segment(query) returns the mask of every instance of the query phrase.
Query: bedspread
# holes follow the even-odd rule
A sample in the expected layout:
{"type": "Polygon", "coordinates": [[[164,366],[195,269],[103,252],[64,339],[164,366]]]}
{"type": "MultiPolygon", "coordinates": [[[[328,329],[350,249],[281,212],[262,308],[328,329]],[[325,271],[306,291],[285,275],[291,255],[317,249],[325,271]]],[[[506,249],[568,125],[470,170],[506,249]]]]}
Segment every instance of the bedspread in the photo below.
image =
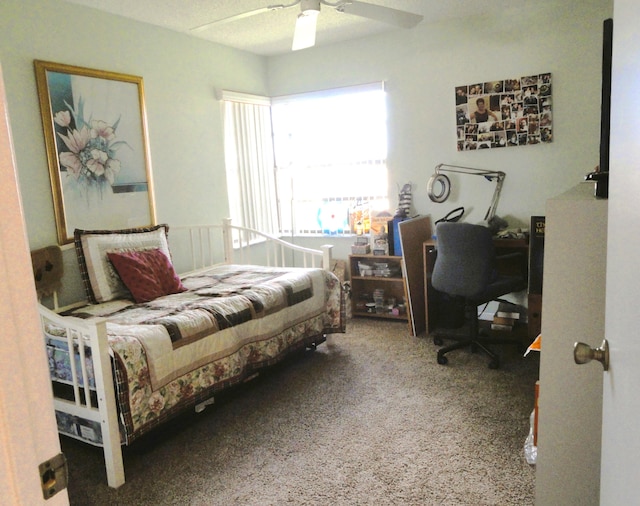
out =
{"type": "Polygon", "coordinates": [[[230,384],[240,381],[253,371],[276,362],[290,350],[308,344],[309,338],[335,332],[344,332],[344,307],[340,283],[334,275],[321,269],[300,269],[231,265],[222,265],[181,279],[188,291],[159,298],[147,303],[136,304],[126,299],[82,307],[69,313],[85,319],[106,318],[109,343],[116,362],[117,393],[126,435],[129,441],[174,413],[186,404],[191,404],[230,384]]]}

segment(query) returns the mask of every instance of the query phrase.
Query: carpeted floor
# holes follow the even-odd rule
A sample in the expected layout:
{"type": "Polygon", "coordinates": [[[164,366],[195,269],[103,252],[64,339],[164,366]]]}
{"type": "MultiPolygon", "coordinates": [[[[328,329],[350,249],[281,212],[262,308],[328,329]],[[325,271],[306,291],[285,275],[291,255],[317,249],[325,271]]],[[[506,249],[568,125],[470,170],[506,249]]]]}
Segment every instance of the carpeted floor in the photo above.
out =
{"type": "Polygon", "coordinates": [[[524,358],[512,347],[504,348],[501,369],[489,370],[486,357],[463,350],[452,353],[448,366],[437,365],[432,339],[409,337],[406,323],[364,319],[350,320],[347,334],[331,336],[331,342],[286,362],[229,395],[221,396],[201,414],[188,414],[124,449],[126,483],[117,490],[107,488],[101,450],[63,437],[63,449],[69,461],[71,505],[474,505],[533,505],[535,469],[526,463],[523,452],[538,371],[538,354],[524,358]]]}

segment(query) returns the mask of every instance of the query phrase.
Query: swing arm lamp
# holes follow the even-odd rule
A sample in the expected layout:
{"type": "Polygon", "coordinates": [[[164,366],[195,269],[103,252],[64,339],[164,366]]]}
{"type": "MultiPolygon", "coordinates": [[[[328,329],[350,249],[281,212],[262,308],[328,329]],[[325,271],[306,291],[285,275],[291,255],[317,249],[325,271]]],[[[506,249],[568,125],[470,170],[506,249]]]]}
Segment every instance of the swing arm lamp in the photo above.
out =
{"type": "Polygon", "coordinates": [[[502,187],[506,174],[501,171],[494,171],[462,166],[440,163],[435,168],[435,172],[428,181],[427,189],[430,200],[437,203],[441,203],[447,200],[450,194],[451,184],[449,177],[444,172],[476,175],[482,176],[489,181],[496,181],[496,187],[489,207],[484,217],[485,221],[490,221],[495,215],[502,187]]]}

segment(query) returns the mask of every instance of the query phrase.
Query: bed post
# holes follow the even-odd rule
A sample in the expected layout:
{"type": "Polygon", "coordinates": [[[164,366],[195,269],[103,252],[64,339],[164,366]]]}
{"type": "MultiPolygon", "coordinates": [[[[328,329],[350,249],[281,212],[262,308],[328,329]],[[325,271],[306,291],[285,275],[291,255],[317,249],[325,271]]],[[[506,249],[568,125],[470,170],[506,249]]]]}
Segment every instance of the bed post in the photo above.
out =
{"type": "MultiPolygon", "coordinates": [[[[116,488],[124,484],[125,478],[118,413],[106,325],[106,320],[98,319],[90,322],[79,318],[59,315],[39,303],[39,309],[42,329],[46,335],[48,324],[61,328],[63,337],[51,338],[66,344],[66,350],[74,350],[77,357],[84,357],[92,363],[95,394],[95,400],[90,392],[90,369],[85,360],[80,360],[78,368],[73,360],[70,360],[70,383],[74,389],[71,397],[54,397],[54,406],[57,411],[79,418],[98,423],[100,428],[108,486],[116,488]]],[[[84,436],[80,431],[69,436],[84,440],[84,436]]],[[[93,434],[86,440],[98,443],[93,434]]]]}
{"type": "Polygon", "coordinates": [[[115,392],[105,321],[99,321],[93,328],[87,326],[91,331],[92,347],[96,345],[98,349],[97,358],[93,354],[95,380],[98,399],[98,409],[100,416],[100,423],[102,431],[103,448],[108,485],[114,489],[125,483],[125,477],[119,428],[115,392]]]}
{"type": "Polygon", "coordinates": [[[333,245],[321,245],[321,249],[323,253],[322,262],[322,267],[324,270],[331,271],[332,255],[332,251],[333,245]]]}
{"type": "Polygon", "coordinates": [[[222,229],[224,248],[225,263],[229,264],[233,263],[233,235],[231,225],[231,218],[224,218],[222,222],[222,229]]]}

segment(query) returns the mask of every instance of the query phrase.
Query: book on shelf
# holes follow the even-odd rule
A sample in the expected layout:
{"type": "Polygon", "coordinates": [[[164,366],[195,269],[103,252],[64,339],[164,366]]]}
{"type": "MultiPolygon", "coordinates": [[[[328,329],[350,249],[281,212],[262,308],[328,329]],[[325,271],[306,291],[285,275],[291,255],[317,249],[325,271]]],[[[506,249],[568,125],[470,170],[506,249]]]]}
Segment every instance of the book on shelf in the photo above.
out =
{"type": "Polygon", "coordinates": [[[544,252],[545,227],[546,223],[545,216],[531,216],[530,223],[529,254],[529,267],[528,294],[541,294],[543,289],[543,274],[544,252]]]}
{"type": "Polygon", "coordinates": [[[509,325],[493,323],[491,325],[491,330],[506,331],[512,331],[513,329],[513,325],[509,325]]]}
{"type": "Polygon", "coordinates": [[[495,317],[502,318],[507,318],[511,319],[516,320],[520,319],[520,313],[516,311],[500,311],[500,310],[495,313],[494,319],[495,317]]]}
{"type": "Polygon", "coordinates": [[[511,331],[515,324],[517,318],[502,316],[499,315],[500,311],[498,311],[494,316],[493,320],[491,324],[491,330],[507,331],[511,331]]]}
{"type": "Polygon", "coordinates": [[[496,314],[493,319],[493,323],[495,324],[502,325],[507,325],[512,326],[516,323],[516,318],[499,316],[496,314]]]}

